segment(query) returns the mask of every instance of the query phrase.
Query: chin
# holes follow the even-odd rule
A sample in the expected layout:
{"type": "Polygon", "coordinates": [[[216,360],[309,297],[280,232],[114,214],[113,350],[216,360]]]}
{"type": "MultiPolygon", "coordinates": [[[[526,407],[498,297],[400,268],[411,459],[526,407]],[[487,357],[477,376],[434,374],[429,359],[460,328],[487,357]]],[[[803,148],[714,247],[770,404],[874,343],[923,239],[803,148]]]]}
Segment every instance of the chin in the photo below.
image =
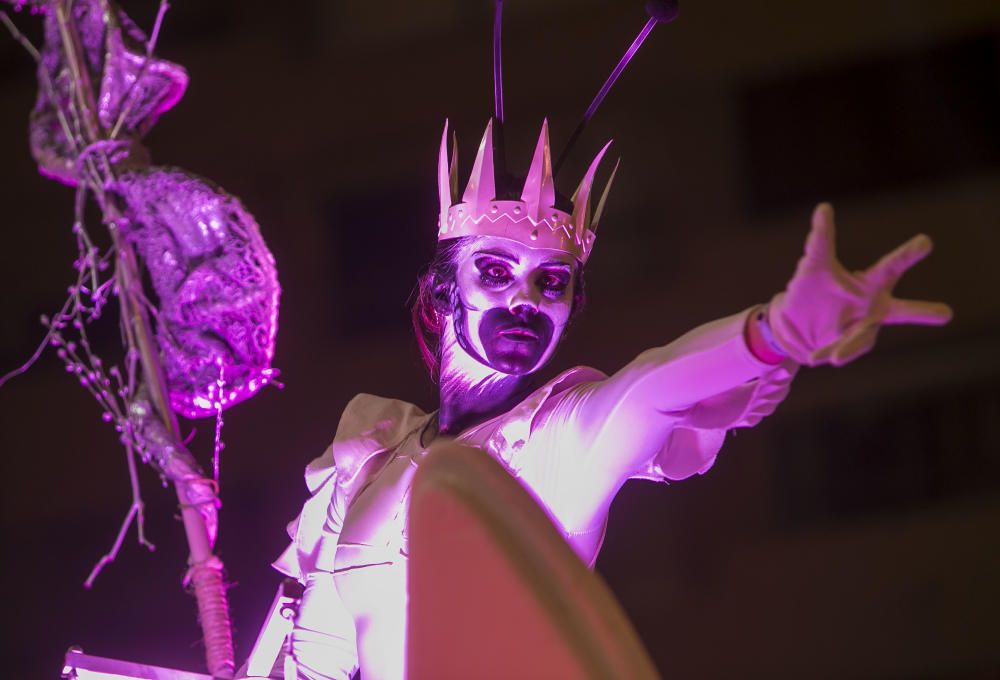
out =
{"type": "Polygon", "coordinates": [[[487,351],[486,358],[489,363],[490,368],[511,376],[521,376],[533,373],[544,365],[546,358],[544,348],[522,344],[514,348],[506,348],[502,349],[494,347],[487,351]]]}
{"type": "Polygon", "coordinates": [[[494,362],[490,367],[499,372],[513,376],[522,376],[531,374],[541,366],[532,365],[528,366],[521,363],[494,362]]]}

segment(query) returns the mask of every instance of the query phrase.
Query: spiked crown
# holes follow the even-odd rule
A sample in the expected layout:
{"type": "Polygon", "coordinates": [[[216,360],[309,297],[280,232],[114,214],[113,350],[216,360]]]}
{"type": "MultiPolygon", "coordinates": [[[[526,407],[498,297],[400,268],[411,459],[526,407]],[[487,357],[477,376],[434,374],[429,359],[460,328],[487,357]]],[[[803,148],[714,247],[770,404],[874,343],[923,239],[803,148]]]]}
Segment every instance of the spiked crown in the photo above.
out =
{"type": "Polygon", "coordinates": [[[494,166],[493,123],[491,119],[482,138],[468,183],[459,202],[457,178],[457,140],[453,143],[450,162],[448,152],[448,121],[444,127],[439,154],[438,177],[440,208],[438,239],[442,240],[469,236],[495,236],[515,240],[532,247],[556,249],[572,254],[583,264],[588,260],[596,236],[596,230],[617,165],[607,183],[595,211],[590,211],[590,199],[595,173],[611,142],[607,143],[596,155],[572,197],[572,214],[555,207],[555,191],[547,119],[543,122],[532,160],[519,200],[501,200],[497,199],[496,170],[494,166]]]}

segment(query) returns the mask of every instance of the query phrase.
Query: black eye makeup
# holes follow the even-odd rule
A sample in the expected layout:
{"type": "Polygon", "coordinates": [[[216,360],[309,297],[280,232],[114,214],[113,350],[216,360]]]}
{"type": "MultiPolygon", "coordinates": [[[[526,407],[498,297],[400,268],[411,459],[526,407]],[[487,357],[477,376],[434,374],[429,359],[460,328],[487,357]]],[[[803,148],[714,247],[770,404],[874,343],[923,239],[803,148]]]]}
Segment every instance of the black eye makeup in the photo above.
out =
{"type": "MultiPolygon", "coordinates": [[[[514,281],[516,277],[511,264],[507,259],[484,253],[473,261],[479,275],[481,285],[487,288],[500,290],[507,287],[514,281]]],[[[530,274],[531,279],[545,297],[552,299],[558,299],[563,296],[570,284],[571,274],[566,268],[559,266],[543,265],[530,274]]]]}
{"type": "Polygon", "coordinates": [[[486,286],[493,288],[499,288],[508,284],[513,277],[508,264],[501,260],[487,257],[482,257],[475,260],[475,265],[480,274],[481,282],[486,286]]]}
{"type": "Polygon", "coordinates": [[[569,273],[561,269],[559,270],[546,270],[541,273],[537,279],[537,283],[542,291],[547,297],[554,298],[560,297],[565,291],[569,285],[570,279],[569,273]]]}

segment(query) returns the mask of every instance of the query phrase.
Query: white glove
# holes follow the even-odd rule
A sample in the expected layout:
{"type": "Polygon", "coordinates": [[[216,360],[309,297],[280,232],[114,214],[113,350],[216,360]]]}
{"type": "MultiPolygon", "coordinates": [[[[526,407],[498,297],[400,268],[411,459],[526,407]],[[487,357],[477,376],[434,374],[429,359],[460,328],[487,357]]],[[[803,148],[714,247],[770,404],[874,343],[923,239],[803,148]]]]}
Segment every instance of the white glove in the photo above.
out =
{"type": "Polygon", "coordinates": [[[805,243],[805,252],[785,292],[777,294],[770,303],[768,319],[774,339],[789,357],[800,363],[812,366],[827,363],[837,366],[845,364],[871,350],[882,324],[944,325],[952,318],[950,306],[940,303],[892,298],[892,290],[903,273],[930,253],[933,245],[927,235],[917,235],[882,258],[866,271],[850,273],[835,258],[835,231],[832,205],[823,202],[813,211],[811,231],[805,243]]]}

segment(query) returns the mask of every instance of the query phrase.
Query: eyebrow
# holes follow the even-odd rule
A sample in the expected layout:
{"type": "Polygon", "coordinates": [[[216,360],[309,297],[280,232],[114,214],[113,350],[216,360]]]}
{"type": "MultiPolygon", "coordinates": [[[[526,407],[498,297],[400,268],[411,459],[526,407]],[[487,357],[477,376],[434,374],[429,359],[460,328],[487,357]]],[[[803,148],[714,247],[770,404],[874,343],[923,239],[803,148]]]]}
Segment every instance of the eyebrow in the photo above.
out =
{"type": "MultiPolygon", "coordinates": [[[[508,260],[516,264],[520,262],[519,258],[515,255],[505,250],[488,248],[476,252],[476,255],[489,255],[508,260]]],[[[568,263],[560,260],[547,260],[539,266],[544,267],[552,268],[552,267],[570,270],[572,266],[568,263]]]]}
{"type": "Polygon", "coordinates": [[[490,255],[502,258],[515,263],[519,263],[519,258],[509,252],[497,249],[484,249],[476,252],[477,255],[490,255]]]}

